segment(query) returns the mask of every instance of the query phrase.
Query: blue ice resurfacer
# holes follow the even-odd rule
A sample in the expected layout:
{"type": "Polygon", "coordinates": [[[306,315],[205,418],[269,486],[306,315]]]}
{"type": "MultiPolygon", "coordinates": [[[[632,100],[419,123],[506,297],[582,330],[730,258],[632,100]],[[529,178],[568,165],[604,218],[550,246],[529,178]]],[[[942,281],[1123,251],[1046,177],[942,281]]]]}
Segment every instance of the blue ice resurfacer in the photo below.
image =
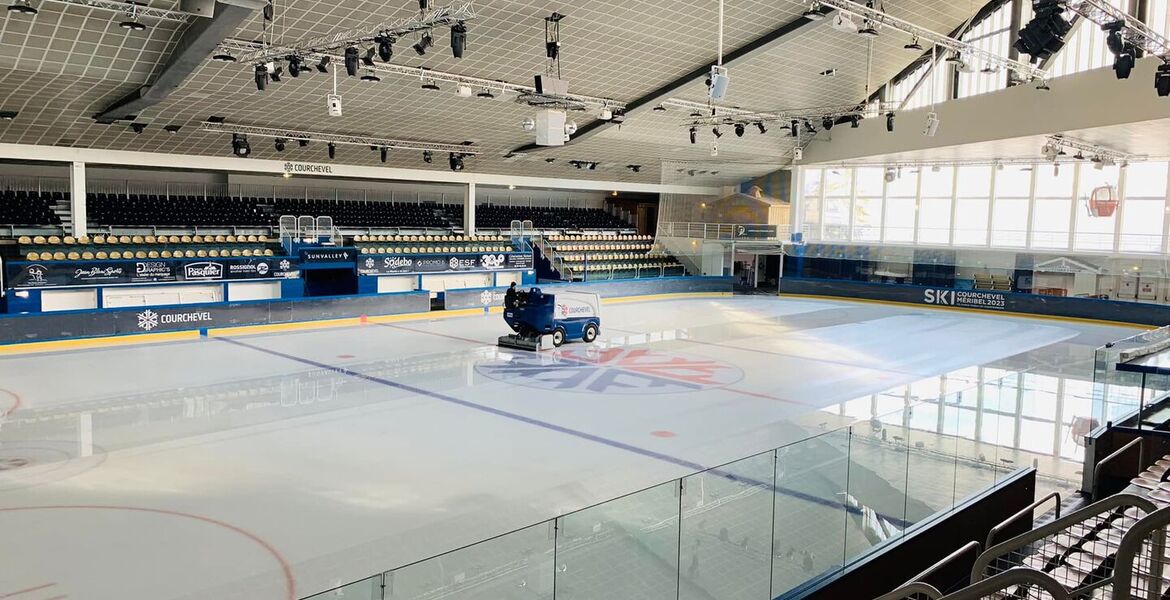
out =
{"type": "Polygon", "coordinates": [[[598,294],[569,291],[558,291],[555,295],[542,293],[539,288],[531,288],[528,292],[519,294],[519,301],[516,307],[505,307],[504,318],[515,334],[499,337],[499,346],[528,350],[540,350],[542,336],[549,335],[553,346],[560,346],[568,339],[580,339],[585,342],[594,342],[600,330],[600,300],[598,294]]]}

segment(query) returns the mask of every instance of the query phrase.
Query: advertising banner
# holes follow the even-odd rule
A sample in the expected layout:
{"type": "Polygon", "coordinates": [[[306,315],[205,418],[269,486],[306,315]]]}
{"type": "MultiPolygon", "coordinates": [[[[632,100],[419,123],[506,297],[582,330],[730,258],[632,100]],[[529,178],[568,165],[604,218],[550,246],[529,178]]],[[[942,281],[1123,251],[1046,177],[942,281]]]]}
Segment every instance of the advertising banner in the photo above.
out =
{"type": "Polygon", "coordinates": [[[86,261],[11,262],[7,267],[8,285],[12,288],[28,289],[33,288],[66,287],[142,283],[191,282],[295,277],[299,275],[297,263],[287,258],[277,257],[165,259],[86,261]]]}
{"type": "Polygon", "coordinates": [[[357,255],[357,248],[347,247],[321,247],[317,248],[304,248],[299,251],[300,263],[307,265],[326,263],[352,263],[357,255]]]}
{"type": "Polygon", "coordinates": [[[533,269],[533,258],[531,253],[492,253],[472,254],[460,253],[458,254],[395,255],[362,255],[358,257],[358,274],[363,275],[373,275],[483,271],[533,269]]]}

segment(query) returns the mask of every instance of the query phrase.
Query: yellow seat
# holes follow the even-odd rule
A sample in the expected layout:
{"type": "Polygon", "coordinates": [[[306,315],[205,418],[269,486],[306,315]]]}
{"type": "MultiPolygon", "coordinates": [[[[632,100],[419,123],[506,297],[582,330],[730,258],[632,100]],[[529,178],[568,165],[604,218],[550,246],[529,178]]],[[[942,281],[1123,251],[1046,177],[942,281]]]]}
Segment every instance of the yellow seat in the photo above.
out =
{"type": "Polygon", "coordinates": [[[80,259],[80,255],[77,251],[72,251],[67,254],[67,258],[70,260],[78,260],[80,259]]]}
{"type": "Polygon", "coordinates": [[[171,258],[173,253],[169,250],[163,250],[161,253],[161,257],[164,258],[171,258]]]}
{"type": "Polygon", "coordinates": [[[142,250],[137,250],[139,251],[134,252],[134,258],[143,259],[147,258],[147,256],[146,252],[142,250]]]}
{"type": "Polygon", "coordinates": [[[152,235],[147,235],[144,239],[146,244],[153,244],[158,243],[158,239],[156,236],[152,235]]]}
{"type": "Polygon", "coordinates": [[[249,257],[253,255],[253,251],[249,248],[246,248],[242,250],[242,255],[246,257],[249,257]]]}
{"type": "Polygon", "coordinates": [[[28,236],[20,236],[18,239],[18,243],[27,245],[32,243],[32,239],[28,236]]]}
{"type": "Polygon", "coordinates": [[[156,259],[160,257],[160,253],[155,250],[151,250],[147,252],[147,257],[152,259],[156,259]]]}
{"type": "Polygon", "coordinates": [[[236,243],[238,238],[234,235],[227,235],[225,241],[227,243],[236,243]]]}
{"type": "Polygon", "coordinates": [[[231,256],[236,257],[238,257],[242,255],[241,250],[237,249],[232,249],[231,252],[231,256]]]}
{"type": "Polygon", "coordinates": [[[115,251],[111,251],[109,255],[110,259],[114,260],[118,260],[122,258],[122,254],[120,251],[114,250],[115,251]]]}
{"type": "Polygon", "coordinates": [[[94,259],[94,254],[90,251],[83,251],[81,254],[81,258],[84,260],[90,260],[94,259]]]}
{"type": "Polygon", "coordinates": [[[93,237],[92,243],[97,244],[102,244],[106,243],[106,236],[102,235],[97,235],[93,237]]]}
{"type": "Polygon", "coordinates": [[[274,256],[274,254],[273,250],[269,249],[265,249],[264,251],[264,255],[267,256],[274,256]]]}
{"type": "Polygon", "coordinates": [[[212,249],[208,251],[208,255],[211,257],[219,257],[220,253],[218,249],[212,249]]]}
{"type": "Polygon", "coordinates": [[[118,243],[123,244],[127,244],[131,243],[131,237],[126,235],[120,235],[122,236],[118,236],[118,243]]]}
{"type": "Polygon", "coordinates": [[[46,238],[43,236],[38,235],[34,237],[32,241],[33,241],[34,244],[42,245],[46,243],[46,238]]]}
{"type": "Polygon", "coordinates": [[[175,244],[180,243],[181,238],[180,237],[175,235],[172,235],[167,237],[167,242],[171,244],[175,244]]]}
{"type": "Polygon", "coordinates": [[[38,260],[39,256],[37,252],[28,252],[26,255],[26,260],[30,261],[34,261],[38,260]]]}
{"type": "MultiPolygon", "coordinates": [[[[188,235],[182,235],[180,238],[180,242],[185,244],[194,242],[192,236],[188,235]]],[[[198,243],[202,242],[201,236],[196,236],[201,238],[198,243]]]]}
{"type": "Polygon", "coordinates": [[[99,260],[105,260],[109,258],[109,254],[104,251],[99,251],[95,253],[95,258],[99,260]]]}
{"type": "Polygon", "coordinates": [[[200,249],[196,251],[196,256],[201,258],[206,256],[207,258],[208,254],[207,250],[201,249],[200,249]]]}
{"type": "Polygon", "coordinates": [[[72,236],[65,236],[63,239],[63,243],[67,245],[72,245],[76,244],[76,240],[77,239],[72,236]]]}
{"type": "Polygon", "coordinates": [[[144,237],[139,235],[134,235],[131,239],[131,243],[136,244],[143,244],[145,241],[144,237]]]}

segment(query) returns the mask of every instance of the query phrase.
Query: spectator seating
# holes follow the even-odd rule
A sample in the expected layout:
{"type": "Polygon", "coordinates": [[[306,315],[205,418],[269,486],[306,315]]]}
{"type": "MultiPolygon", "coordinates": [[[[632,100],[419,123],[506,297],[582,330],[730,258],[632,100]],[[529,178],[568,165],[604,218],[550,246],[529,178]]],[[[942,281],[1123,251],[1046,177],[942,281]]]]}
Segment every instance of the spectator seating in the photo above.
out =
{"type": "Polygon", "coordinates": [[[358,245],[360,252],[364,254],[435,254],[492,252],[493,253],[517,251],[509,237],[498,235],[474,236],[443,235],[433,236],[403,235],[360,235],[354,237],[353,242],[358,245]]]}
{"type": "Polygon", "coordinates": [[[66,199],[67,195],[61,192],[42,192],[19,190],[4,190],[0,195],[0,224],[7,225],[36,226],[58,226],[62,224],[59,217],[52,209],[53,205],[66,199]]]}
{"type": "Polygon", "coordinates": [[[531,220],[535,229],[624,229],[631,228],[630,224],[602,209],[594,208],[564,208],[482,205],[476,207],[476,227],[485,228],[505,229],[510,227],[513,220],[531,220]]]}
{"type": "Polygon", "coordinates": [[[419,229],[424,228],[444,229],[460,226],[462,222],[462,207],[432,203],[405,203],[357,200],[276,199],[272,208],[276,215],[327,215],[332,217],[335,225],[345,227],[389,227],[419,229]]]}
{"type": "Polygon", "coordinates": [[[21,255],[27,260],[34,261],[146,259],[275,256],[276,252],[271,245],[274,241],[260,236],[208,235],[158,236],[96,235],[81,238],[50,236],[21,236],[18,240],[21,255]]]}
{"type": "Polygon", "coordinates": [[[173,196],[90,193],[87,198],[87,211],[90,220],[102,226],[157,227],[267,227],[275,225],[276,218],[260,206],[261,200],[254,198],[205,197],[199,196],[173,196]]]}
{"type": "Polygon", "coordinates": [[[974,289],[979,290],[1011,291],[1012,281],[1007,275],[995,275],[978,273],[974,275],[974,289]]]}
{"type": "Polygon", "coordinates": [[[551,236],[545,239],[544,249],[554,267],[570,280],[620,279],[685,275],[685,268],[672,256],[661,250],[655,250],[652,237],[645,235],[568,235],[564,236],[551,236]]]}

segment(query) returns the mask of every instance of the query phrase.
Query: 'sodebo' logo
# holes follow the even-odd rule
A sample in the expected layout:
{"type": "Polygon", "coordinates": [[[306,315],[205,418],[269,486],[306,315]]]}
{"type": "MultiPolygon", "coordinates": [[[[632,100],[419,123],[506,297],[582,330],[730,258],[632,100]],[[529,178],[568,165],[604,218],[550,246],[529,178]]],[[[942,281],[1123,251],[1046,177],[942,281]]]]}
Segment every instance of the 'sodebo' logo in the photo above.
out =
{"type": "Polygon", "coordinates": [[[195,263],[190,263],[184,266],[184,275],[185,279],[195,279],[210,280],[221,279],[223,276],[223,265],[215,262],[197,262],[195,263]]]}
{"type": "MultiPolygon", "coordinates": [[[[399,257],[387,257],[383,259],[383,267],[389,269],[410,268],[413,264],[412,259],[404,257],[399,257]]],[[[372,267],[372,259],[367,259],[367,266],[372,267]]]]}
{"type": "Polygon", "coordinates": [[[198,311],[186,313],[174,313],[160,314],[150,309],[137,314],[138,327],[145,331],[150,331],[161,325],[209,322],[213,320],[210,311],[198,311]]]}

